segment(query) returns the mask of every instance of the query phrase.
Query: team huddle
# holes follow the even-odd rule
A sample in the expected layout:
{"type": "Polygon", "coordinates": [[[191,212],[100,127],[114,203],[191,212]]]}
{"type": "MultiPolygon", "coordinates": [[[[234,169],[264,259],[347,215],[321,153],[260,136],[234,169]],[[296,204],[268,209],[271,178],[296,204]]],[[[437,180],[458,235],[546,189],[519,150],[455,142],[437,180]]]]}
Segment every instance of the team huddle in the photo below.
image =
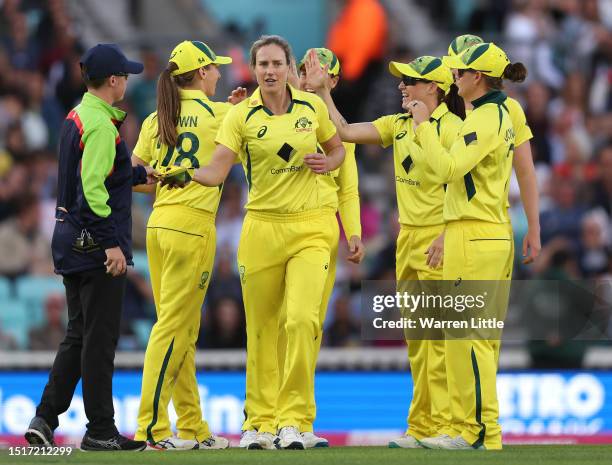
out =
{"type": "MultiPolygon", "coordinates": [[[[470,34],[452,41],[445,57],[422,56],[409,63],[390,62],[389,71],[398,78],[404,112],[361,123],[347,123],[333,103],[333,90],[341,77],[341,64],[331,49],[311,48],[297,64],[288,43],[280,36],[263,36],[251,46],[250,64],[259,87],[249,96],[240,87],[224,102],[212,101],[222,66],[230,64],[232,58],[217,56],[205,43],[186,40],[175,47],[158,81],[157,108],[144,122],[132,156],[135,191],[155,191],[155,204],[147,226],[147,253],[157,316],[146,350],[136,436],[107,448],[102,434],[81,446],[90,450],[127,449],[225,449],[230,441],[212,433],[201,413],[194,357],[202,306],[213,269],[215,249],[215,220],[224,181],[235,163],[243,165],[248,196],[237,258],[246,317],[247,345],[245,416],[240,446],[249,449],[300,449],[329,446],[327,439],[315,435],[315,370],[328,303],[333,290],[339,244],[338,212],[347,242],[349,262],[360,263],[365,253],[362,241],[355,144],[376,144],[393,149],[400,232],[397,239],[396,280],[509,280],[513,271],[514,245],[508,209],[509,180],[514,166],[530,228],[523,243],[524,262],[533,261],[540,249],[537,191],[529,141],[532,135],[520,104],[503,93],[503,80],[524,81],[527,69],[520,63],[511,64],[502,49],[470,34]],[[172,431],[168,411],[171,399],[177,414],[176,434],[172,431]]],[[[390,442],[388,447],[444,449],[502,449],[495,375],[501,341],[485,340],[408,340],[407,345],[414,387],[405,435],[390,442]]],[[[26,437],[31,444],[48,444],[62,411],[51,377],[26,437]]],[[[115,268],[107,252],[106,273],[120,275],[126,259],[115,268]]],[[[94,196],[84,189],[85,204],[92,205],[94,196]]],[[[104,215],[91,206],[92,215],[104,215]]]]}

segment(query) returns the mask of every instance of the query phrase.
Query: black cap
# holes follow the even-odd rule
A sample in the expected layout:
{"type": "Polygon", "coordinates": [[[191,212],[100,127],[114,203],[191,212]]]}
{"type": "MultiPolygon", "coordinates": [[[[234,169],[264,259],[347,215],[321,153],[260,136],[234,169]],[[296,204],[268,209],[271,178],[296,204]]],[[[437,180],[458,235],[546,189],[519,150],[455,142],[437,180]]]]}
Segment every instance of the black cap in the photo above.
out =
{"type": "Polygon", "coordinates": [[[113,75],[124,74],[139,74],[143,71],[144,67],[141,63],[128,60],[116,44],[98,44],[87,51],[82,57],[80,62],[81,66],[85,66],[87,74],[87,78],[91,80],[103,78],[113,75]]]}

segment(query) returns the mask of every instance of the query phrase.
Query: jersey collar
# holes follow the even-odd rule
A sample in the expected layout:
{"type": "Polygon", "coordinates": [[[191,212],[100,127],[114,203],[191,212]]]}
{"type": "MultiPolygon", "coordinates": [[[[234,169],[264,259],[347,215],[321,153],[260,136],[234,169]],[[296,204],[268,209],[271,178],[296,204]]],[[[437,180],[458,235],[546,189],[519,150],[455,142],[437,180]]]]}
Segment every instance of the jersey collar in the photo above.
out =
{"type": "Polygon", "coordinates": [[[433,120],[437,121],[439,120],[449,111],[447,106],[446,103],[442,102],[432,113],[430,117],[430,121],[434,121],[433,120]]]}
{"type": "Polygon", "coordinates": [[[87,91],[83,96],[82,103],[85,106],[91,107],[101,111],[109,116],[110,119],[114,121],[121,122],[124,120],[127,114],[123,111],[119,109],[112,106],[105,101],[87,91]]]}
{"type": "Polygon", "coordinates": [[[209,97],[201,90],[197,89],[179,89],[179,95],[181,100],[192,100],[196,99],[209,101],[209,97]]]}
{"type": "MultiPolygon", "coordinates": [[[[265,106],[262,99],[260,87],[258,86],[249,99],[247,107],[252,108],[261,108],[270,116],[274,115],[272,111],[265,106]]],[[[291,101],[286,112],[289,113],[292,111],[294,104],[294,99],[295,89],[291,85],[287,84],[287,87],[290,93],[291,101]]]]}
{"type": "Polygon", "coordinates": [[[472,104],[475,109],[487,103],[494,103],[500,105],[508,98],[505,93],[499,90],[492,90],[479,98],[473,101],[472,100],[472,104]]]}

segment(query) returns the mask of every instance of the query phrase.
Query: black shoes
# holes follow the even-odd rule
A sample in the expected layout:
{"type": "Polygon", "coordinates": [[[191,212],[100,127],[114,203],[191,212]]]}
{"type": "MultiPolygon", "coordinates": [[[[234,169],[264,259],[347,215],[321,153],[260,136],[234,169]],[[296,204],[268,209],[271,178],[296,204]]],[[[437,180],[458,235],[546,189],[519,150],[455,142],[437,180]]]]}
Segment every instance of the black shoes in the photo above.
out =
{"type": "Polygon", "coordinates": [[[118,434],[112,438],[106,440],[102,440],[91,438],[87,432],[82,440],[80,448],[85,451],[143,451],[146,447],[146,441],[135,441],[118,434]]]}
{"type": "Polygon", "coordinates": [[[55,446],[53,432],[45,420],[41,417],[36,416],[32,419],[27,431],[24,436],[28,443],[32,446],[41,447],[39,446],[50,447],[55,446]]]}

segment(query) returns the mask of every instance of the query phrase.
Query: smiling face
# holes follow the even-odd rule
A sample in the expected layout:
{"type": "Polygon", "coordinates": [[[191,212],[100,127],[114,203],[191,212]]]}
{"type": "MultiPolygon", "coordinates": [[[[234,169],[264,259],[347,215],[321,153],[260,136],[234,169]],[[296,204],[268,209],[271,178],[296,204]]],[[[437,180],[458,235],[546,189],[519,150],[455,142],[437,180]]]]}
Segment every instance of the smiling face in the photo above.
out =
{"type": "Polygon", "coordinates": [[[402,104],[404,105],[413,100],[427,101],[437,95],[437,85],[432,82],[417,82],[413,85],[407,85],[401,80],[398,87],[402,95],[402,104]]]}
{"type": "Polygon", "coordinates": [[[287,82],[289,67],[284,50],[279,46],[275,44],[270,44],[262,47],[257,51],[254,70],[257,82],[263,92],[279,92],[285,89],[287,82]]]}
{"type": "Polygon", "coordinates": [[[458,94],[467,102],[474,100],[474,95],[478,92],[478,88],[481,82],[483,82],[483,74],[479,72],[470,70],[465,70],[451,69],[458,89],[458,94]]]}

